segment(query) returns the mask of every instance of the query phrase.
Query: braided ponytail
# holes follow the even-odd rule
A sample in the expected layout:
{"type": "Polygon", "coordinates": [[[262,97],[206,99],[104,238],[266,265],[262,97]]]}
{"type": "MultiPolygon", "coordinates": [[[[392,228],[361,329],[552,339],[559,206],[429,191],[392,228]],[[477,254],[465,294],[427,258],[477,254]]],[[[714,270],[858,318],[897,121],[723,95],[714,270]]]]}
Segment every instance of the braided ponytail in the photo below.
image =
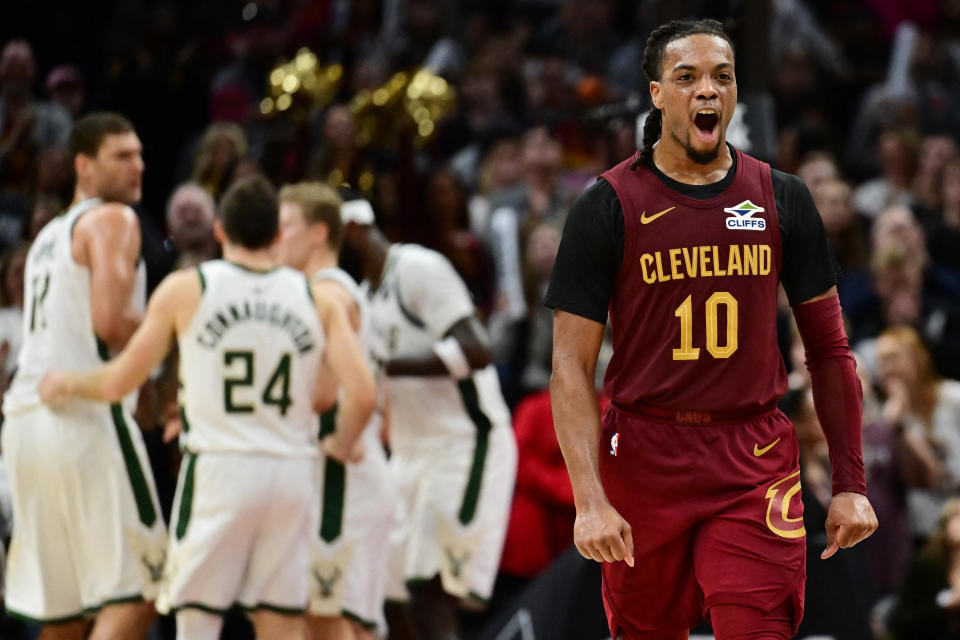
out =
{"type": "MultiPolygon", "coordinates": [[[[670,41],[697,34],[713,35],[724,39],[734,49],[733,43],[718,21],[709,19],[691,20],[687,19],[670,21],[654,29],[647,40],[643,55],[642,67],[646,76],[649,81],[660,81],[664,51],[670,41]]],[[[642,164],[652,163],[654,145],[660,138],[662,129],[663,115],[661,109],[653,108],[647,116],[643,129],[642,147],[635,161],[629,167],[635,169],[642,164]]]]}
{"type": "Polygon", "coordinates": [[[661,110],[654,107],[650,111],[647,116],[643,128],[642,146],[636,159],[631,165],[630,169],[635,169],[642,164],[646,162],[652,162],[654,144],[658,141],[661,135],[662,125],[663,119],[661,110]]]}

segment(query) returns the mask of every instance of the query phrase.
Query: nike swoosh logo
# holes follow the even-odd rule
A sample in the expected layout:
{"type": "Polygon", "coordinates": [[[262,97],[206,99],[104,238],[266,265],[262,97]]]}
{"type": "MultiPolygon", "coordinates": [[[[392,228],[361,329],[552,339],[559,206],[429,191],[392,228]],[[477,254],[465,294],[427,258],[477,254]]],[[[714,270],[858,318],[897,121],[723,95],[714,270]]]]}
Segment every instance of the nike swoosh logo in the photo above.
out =
{"type": "Polygon", "coordinates": [[[676,208],[675,206],[674,206],[652,215],[647,216],[645,210],[641,215],[640,220],[642,224],[647,224],[655,220],[676,208]]]}
{"type": "Polygon", "coordinates": [[[754,456],[758,457],[763,455],[775,446],[780,440],[779,436],[777,439],[768,445],[762,448],[759,448],[757,443],[755,443],[753,451],[754,456]]]}

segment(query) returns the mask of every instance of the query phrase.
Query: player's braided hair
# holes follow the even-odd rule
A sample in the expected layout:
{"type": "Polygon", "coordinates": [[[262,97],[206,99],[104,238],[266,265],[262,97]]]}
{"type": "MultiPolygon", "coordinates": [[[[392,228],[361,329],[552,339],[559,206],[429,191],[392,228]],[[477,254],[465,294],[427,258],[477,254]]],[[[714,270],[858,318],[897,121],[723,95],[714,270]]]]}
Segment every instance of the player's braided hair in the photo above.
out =
{"type": "MultiPolygon", "coordinates": [[[[664,50],[669,43],[678,39],[697,34],[713,35],[724,39],[733,50],[734,46],[720,22],[711,19],[685,20],[673,20],[656,28],[647,39],[644,51],[642,66],[648,81],[657,81],[661,79],[664,50]]],[[[630,169],[634,169],[642,163],[652,162],[653,146],[660,138],[662,127],[662,110],[653,107],[646,119],[643,129],[642,147],[630,169]]]]}

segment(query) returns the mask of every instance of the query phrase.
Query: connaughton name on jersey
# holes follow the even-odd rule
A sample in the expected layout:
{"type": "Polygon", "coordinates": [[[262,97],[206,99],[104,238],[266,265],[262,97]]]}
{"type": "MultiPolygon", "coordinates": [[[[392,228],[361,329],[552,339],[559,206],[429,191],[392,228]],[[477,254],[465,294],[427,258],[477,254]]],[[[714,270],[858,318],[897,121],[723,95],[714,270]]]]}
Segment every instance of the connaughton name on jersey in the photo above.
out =
{"type": "Polygon", "coordinates": [[[268,304],[262,301],[245,300],[237,303],[230,303],[217,310],[205,324],[197,336],[197,342],[204,347],[214,348],[230,328],[243,322],[265,322],[286,332],[290,337],[299,353],[303,354],[313,349],[314,345],[308,326],[298,315],[278,304],[268,304]]]}
{"type": "Polygon", "coordinates": [[[726,252],[719,249],[717,245],[707,245],[677,248],[652,253],[643,253],[639,258],[644,282],[650,284],[686,278],[736,276],[764,276],[770,273],[772,252],[770,246],[765,244],[750,244],[742,245],[732,244],[726,252]]]}

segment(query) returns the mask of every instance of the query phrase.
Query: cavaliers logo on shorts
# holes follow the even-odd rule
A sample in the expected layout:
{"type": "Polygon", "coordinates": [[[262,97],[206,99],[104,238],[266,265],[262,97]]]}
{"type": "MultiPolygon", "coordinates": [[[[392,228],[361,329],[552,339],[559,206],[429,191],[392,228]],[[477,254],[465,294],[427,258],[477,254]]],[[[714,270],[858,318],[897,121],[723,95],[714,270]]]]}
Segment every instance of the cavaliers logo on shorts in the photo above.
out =
{"type": "Polygon", "coordinates": [[[800,472],[799,470],[776,482],[767,489],[765,497],[767,501],[766,516],[765,522],[768,528],[778,536],[790,539],[803,537],[805,533],[802,514],[801,487],[800,472]],[[790,515],[792,506],[794,515],[790,515]]]}

